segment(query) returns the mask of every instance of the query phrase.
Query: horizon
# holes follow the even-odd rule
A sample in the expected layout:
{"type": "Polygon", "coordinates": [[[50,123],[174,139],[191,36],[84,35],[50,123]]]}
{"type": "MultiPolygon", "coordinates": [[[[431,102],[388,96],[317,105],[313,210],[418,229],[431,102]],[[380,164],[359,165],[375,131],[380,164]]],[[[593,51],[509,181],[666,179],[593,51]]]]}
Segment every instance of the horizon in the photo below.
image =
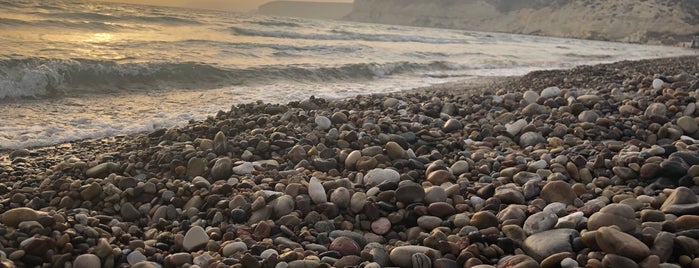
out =
{"type": "MultiPolygon", "coordinates": [[[[97,2],[106,2],[132,4],[144,5],[163,6],[189,8],[214,10],[225,11],[248,12],[257,10],[259,6],[267,3],[277,1],[275,0],[203,0],[199,1],[189,0],[93,0],[97,2]]],[[[309,0],[305,1],[293,0],[285,0],[285,1],[308,2],[331,3],[352,3],[354,0],[309,0]]]]}

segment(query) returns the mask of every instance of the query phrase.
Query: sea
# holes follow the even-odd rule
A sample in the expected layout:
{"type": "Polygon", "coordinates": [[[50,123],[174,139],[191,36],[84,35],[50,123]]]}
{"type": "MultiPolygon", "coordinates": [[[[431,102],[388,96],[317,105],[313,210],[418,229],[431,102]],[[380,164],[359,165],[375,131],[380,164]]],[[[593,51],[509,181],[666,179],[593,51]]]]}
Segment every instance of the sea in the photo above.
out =
{"type": "Polygon", "coordinates": [[[260,101],[274,103],[286,103],[312,97],[338,99],[364,94],[387,93],[450,82],[463,81],[479,77],[522,75],[534,70],[554,69],[609,62],[697,54],[694,50],[677,47],[655,46],[468,31],[266,16],[255,14],[71,0],[0,0],[0,150],[54,145],[76,140],[142,132],[186,124],[192,120],[201,120],[239,104],[260,101]]]}

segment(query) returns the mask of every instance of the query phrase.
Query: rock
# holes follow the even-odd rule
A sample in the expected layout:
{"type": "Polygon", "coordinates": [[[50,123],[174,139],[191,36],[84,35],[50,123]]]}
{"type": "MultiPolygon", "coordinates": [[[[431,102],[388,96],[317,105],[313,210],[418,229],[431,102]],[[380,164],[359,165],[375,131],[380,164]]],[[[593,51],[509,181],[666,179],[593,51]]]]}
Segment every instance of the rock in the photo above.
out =
{"type": "Polygon", "coordinates": [[[315,268],[320,267],[320,262],[313,260],[295,260],[290,262],[289,261],[287,268],[315,268]]]}
{"type": "Polygon", "coordinates": [[[636,222],[634,209],[629,206],[622,204],[609,204],[601,209],[600,211],[590,216],[587,225],[588,230],[596,230],[602,227],[616,225],[624,232],[628,232],[636,229],[637,224],[636,222]]]}
{"type": "Polygon", "coordinates": [[[385,217],[382,217],[372,222],[371,226],[371,230],[375,233],[379,235],[383,235],[387,233],[391,230],[392,225],[390,221],[385,217]]]}
{"type": "Polygon", "coordinates": [[[188,177],[192,178],[203,175],[207,165],[207,163],[205,159],[198,157],[193,157],[188,161],[186,173],[188,177]]]}
{"type": "Polygon", "coordinates": [[[283,195],[271,201],[269,204],[272,208],[272,216],[276,219],[280,218],[292,212],[295,208],[295,203],[293,198],[289,195],[283,195]]]}
{"type": "Polygon", "coordinates": [[[528,217],[524,223],[523,228],[526,234],[530,235],[548,230],[552,228],[556,225],[558,218],[555,214],[541,211],[543,212],[538,212],[528,217]]]}
{"type": "Polygon", "coordinates": [[[571,186],[567,183],[563,181],[550,181],[545,184],[541,191],[540,195],[547,203],[551,203],[558,202],[569,205],[573,203],[576,197],[576,195],[571,186]]]}
{"type": "Polygon", "coordinates": [[[325,131],[329,130],[332,126],[332,123],[330,119],[324,116],[316,116],[314,121],[318,128],[325,131]]]}
{"type": "Polygon", "coordinates": [[[213,148],[216,153],[222,155],[226,154],[229,150],[229,146],[227,138],[223,132],[219,131],[215,136],[213,142],[213,148]]]}
{"type": "Polygon", "coordinates": [[[432,202],[427,208],[427,210],[430,215],[433,215],[442,218],[452,215],[455,211],[455,208],[450,204],[446,202],[432,202]]]}
{"type": "Polygon", "coordinates": [[[662,88],[665,83],[663,80],[655,78],[652,82],[652,88],[656,90],[658,90],[662,89],[662,88]]]}
{"type": "Polygon", "coordinates": [[[316,204],[319,204],[324,203],[328,201],[327,196],[327,195],[323,186],[317,178],[313,177],[312,176],[309,183],[309,187],[308,191],[312,201],[316,204]]]}
{"type": "Polygon", "coordinates": [[[101,261],[99,257],[93,254],[83,254],[78,256],[77,256],[73,262],[73,267],[98,268],[101,268],[101,261]]]}
{"type": "Polygon", "coordinates": [[[141,217],[141,213],[131,203],[124,203],[121,207],[120,211],[122,216],[124,220],[129,221],[133,221],[137,220],[141,217]]]}
{"type": "Polygon", "coordinates": [[[684,130],[685,133],[690,134],[695,133],[698,129],[699,131],[699,126],[693,117],[687,116],[681,116],[677,121],[677,125],[684,130]]]}
{"type": "Polygon", "coordinates": [[[303,146],[299,145],[295,145],[287,154],[287,158],[293,162],[291,163],[297,164],[302,160],[303,160],[307,157],[307,153],[303,146]]]}
{"type": "Polygon", "coordinates": [[[458,176],[465,173],[469,171],[470,165],[467,161],[461,160],[460,160],[456,162],[450,167],[450,169],[453,175],[458,176]]]}
{"type": "Polygon", "coordinates": [[[432,266],[432,261],[426,254],[422,253],[416,253],[411,256],[412,266],[414,268],[431,268],[432,266]]]}
{"type": "Polygon", "coordinates": [[[523,98],[527,103],[528,104],[532,103],[536,103],[536,102],[540,96],[539,95],[537,92],[530,90],[523,92],[523,98]]]}
{"type": "Polygon", "coordinates": [[[602,101],[602,97],[601,97],[597,95],[581,95],[576,98],[577,101],[588,107],[592,107],[597,103],[601,101],[602,101]]]}
{"type": "Polygon", "coordinates": [[[18,158],[26,157],[30,156],[30,151],[26,149],[19,149],[12,151],[8,156],[10,160],[14,160],[18,158]]]}
{"type": "Polygon", "coordinates": [[[475,227],[479,229],[483,229],[491,227],[497,227],[498,225],[498,220],[496,216],[492,213],[488,211],[479,211],[474,214],[471,218],[470,225],[475,227]]]}
{"type": "Polygon", "coordinates": [[[330,245],[328,249],[339,252],[342,255],[359,255],[361,250],[360,246],[352,238],[341,236],[334,239],[330,245]]]}
{"type": "Polygon", "coordinates": [[[557,87],[549,87],[542,90],[540,96],[543,98],[548,99],[556,97],[560,95],[561,93],[561,89],[557,87]]]}
{"type": "Polygon", "coordinates": [[[425,194],[424,201],[428,204],[436,202],[445,202],[447,199],[447,194],[444,188],[437,186],[433,186],[425,189],[425,194]]]}
{"type": "Polygon", "coordinates": [[[537,115],[544,114],[548,113],[548,109],[544,106],[536,103],[532,103],[523,108],[522,110],[522,114],[526,116],[532,116],[537,115]]]}
{"type": "Polygon", "coordinates": [[[537,233],[531,235],[525,239],[522,245],[522,249],[531,257],[540,262],[547,257],[557,253],[566,252],[573,252],[573,248],[572,244],[574,238],[579,236],[579,233],[573,229],[554,229],[537,233]]]}
{"type": "Polygon", "coordinates": [[[239,242],[233,242],[225,245],[222,250],[222,255],[225,257],[229,257],[233,255],[234,253],[247,251],[248,249],[247,245],[243,242],[237,241],[239,242]]]}
{"type": "Polygon", "coordinates": [[[406,154],[406,151],[397,143],[392,141],[388,141],[390,142],[386,143],[385,148],[386,153],[390,158],[394,160],[397,159],[401,159],[405,158],[406,154]]]}
{"type": "Polygon", "coordinates": [[[237,175],[247,175],[252,174],[253,171],[255,171],[255,164],[251,162],[245,162],[241,164],[232,168],[232,172],[237,175]]]}
{"type": "Polygon", "coordinates": [[[525,204],[525,198],[522,192],[511,184],[502,186],[496,188],[495,192],[494,197],[500,199],[502,203],[509,204],[525,204]]]}
{"type": "Polygon", "coordinates": [[[417,220],[417,224],[422,228],[428,231],[430,231],[440,226],[442,222],[442,219],[438,217],[426,215],[424,216],[420,216],[417,220]]]}
{"type": "Polygon", "coordinates": [[[185,233],[183,244],[183,248],[187,251],[192,252],[203,247],[208,243],[209,237],[203,228],[199,226],[193,226],[185,233]]]}
{"type": "Polygon", "coordinates": [[[506,128],[506,132],[513,136],[515,136],[529,123],[524,119],[520,119],[510,124],[506,124],[505,126],[506,128]]]}
{"type": "Polygon", "coordinates": [[[690,189],[686,187],[682,186],[675,189],[665,201],[660,208],[662,212],[667,214],[684,215],[695,215],[699,214],[699,199],[695,193],[690,189]]]}
{"type": "Polygon", "coordinates": [[[83,200],[91,200],[99,196],[102,192],[102,187],[96,182],[94,182],[80,192],[80,194],[83,200]]]}
{"type": "Polygon", "coordinates": [[[538,133],[534,132],[526,132],[521,135],[519,139],[519,143],[521,147],[533,146],[537,145],[542,139],[538,133]]]}
{"type": "Polygon", "coordinates": [[[605,252],[620,255],[638,261],[642,260],[650,254],[650,249],[645,244],[634,237],[615,228],[609,227],[602,227],[597,230],[596,239],[597,245],[605,252]]]}
{"type": "Polygon", "coordinates": [[[401,183],[397,189],[395,193],[395,197],[397,201],[402,202],[407,204],[414,203],[422,202],[425,197],[425,190],[422,186],[415,183],[401,183]]]}
{"type": "Polygon", "coordinates": [[[594,123],[599,117],[599,115],[595,112],[589,110],[581,112],[578,116],[578,120],[581,122],[585,122],[594,123]]]}
{"type": "Polygon", "coordinates": [[[362,262],[362,258],[360,256],[352,255],[346,255],[348,256],[343,256],[333,264],[335,268],[336,267],[356,267],[362,262]]]}
{"type": "Polygon", "coordinates": [[[461,130],[463,127],[463,126],[460,121],[459,121],[455,119],[450,119],[446,121],[442,127],[442,131],[446,132],[444,133],[449,133],[455,131],[461,130]]]}
{"type": "Polygon", "coordinates": [[[97,165],[86,170],[85,175],[90,178],[103,178],[115,171],[118,170],[119,166],[118,164],[111,162],[106,162],[97,165]]]}
{"type": "Polygon", "coordinates": [[[353,150],[355,151],[350,152],[345,160],[345,168],[350,169],[348,170],[353,170],[356,168],[356,164],[358,160],[362,157],[361,152],[362,151],[357,150],[353,150]]]}
{"type": "Polygon", "coordinates": [[[427,252],[431,252],[429,254],[438,258],[441,257],[441,253],[438,251],[428,247],[420,246],[415,246],[412,245],[408,246],[401,246],[393,248],[389,254],[389,258],[393,264],[403,268],[408,268],[412,267],[412,256],[418,253],[427,254],[427,252]]]}
{"type": "Polygon", "coordinates": [[[350,193],[348,189],[344,187],[337,187],[331,194],[330,198],[330,202],[336,204],[339,208],[344,209],[349,207],[351,198],[350,193]]]}
{"type": "Polygon", "coordinates": [[[434,185],[440,185],[446,182],[453,181],[455,178],[453,174],[447,170],[441,169],[440,170],[436,170],[429,173],[426,179],[434,185]]]}
{"type": "Polygon", "coordinates": [[[221,158],[217,159],[210,171],[211,177],[215,180],[222,180],[226,179],[230,177],[232,172],[232,160],[227,157],[223,157],[225,158],[221,158]]]}
{"type": "Polygon", "coordinates": [[[193,259],[191,254],[190,253],[180,252],[181,253],[176,253],[169,256],[170,258],[169,257],[170,264],[176,267],[180,267],[186,264],[188,264],[192,263],[193,259]]]}
{"type": "Polygon", "coordinates": [[[127,262],[131,265],[142,262],[147,260],[147,258],[144,254],[139,251],[133,251],[127,255],[127,262]]]}
{"type": "Polygon", "coordinates": [[[665,117],[667,114],[667,108],[665,104],[661,103],[651,103],[647,108],[643,114],[647,117],[655,116],[660,117],[665,117]]]}
{"type": "Polygon", "coordinates": [[[637,268],[638,266],[636,262],[628,258],[614,254],[606,254],[602,260],[602,267],[605,268],[615,268],[619,267],[630,268],[637,268]]]}
{"type": "Polygon", "coordinates": [[[392,182],[397,183],[400,179],[400,175],[397,171],[392,169],[387,169],[378,168],[370,170],[363,178],[365,185],[376,185],[380,184],[384,182],[392,182]]]}
{"type": "Polygon", "coordinates": [[[682,230],[699,229],[699,215],[683,215],[679,217],[674,221],[676,226],[678,230],[682,230]]]}

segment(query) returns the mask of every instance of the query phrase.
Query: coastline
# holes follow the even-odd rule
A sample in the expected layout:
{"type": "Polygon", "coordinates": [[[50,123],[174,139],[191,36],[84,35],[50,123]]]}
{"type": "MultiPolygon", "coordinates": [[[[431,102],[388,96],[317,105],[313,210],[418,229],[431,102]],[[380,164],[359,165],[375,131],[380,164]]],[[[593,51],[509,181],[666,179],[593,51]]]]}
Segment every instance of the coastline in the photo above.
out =
{"type": "Polygon", "coordinates": [[[0,227],[3,231],[5,262],[32,264],[73,262],[74,266],[130,263],[129,258],[173,266],[188,263],[275,267],[280,262],[292,267],[349,266],[364,263],[365,267],[412,266],[415,261],[458,265],[551,264],[591,265],[669,263],[686,265],[699,263],[699,255],[694,247],[699,181],[699,129],[697,105],[699,97],[699,55],[582,66],[564,70],[535,71],[520,77],[487,77],[385,94],[364,95],[338,100],[309,99],[285,104],[246,103],[190,125],[137,134],[77,141],[46,147],[0,152],[0,227]],[[610,245],[626,243],[624,251],[610,245]]]}

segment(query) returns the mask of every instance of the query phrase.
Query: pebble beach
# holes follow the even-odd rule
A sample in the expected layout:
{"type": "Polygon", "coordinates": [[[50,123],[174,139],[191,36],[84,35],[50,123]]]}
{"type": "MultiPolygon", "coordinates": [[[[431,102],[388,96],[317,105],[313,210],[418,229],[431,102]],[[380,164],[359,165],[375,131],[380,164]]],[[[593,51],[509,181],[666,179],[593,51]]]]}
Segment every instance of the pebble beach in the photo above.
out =
{"type": "Polygon", "coordinates": [[[53,146],[0,152],[0,264],[4,267],[270,267],[286,268],[345,267],[483,268],[490,267],[699,267],[699,56],[690,56],[583,66],[562,70],[536,71],[520,77],[485,78],[387,94],[362,95],[338,100],[311,98],[286,104],[246,103],[187,125],[145,133],[71,142],[53,146]]]}

